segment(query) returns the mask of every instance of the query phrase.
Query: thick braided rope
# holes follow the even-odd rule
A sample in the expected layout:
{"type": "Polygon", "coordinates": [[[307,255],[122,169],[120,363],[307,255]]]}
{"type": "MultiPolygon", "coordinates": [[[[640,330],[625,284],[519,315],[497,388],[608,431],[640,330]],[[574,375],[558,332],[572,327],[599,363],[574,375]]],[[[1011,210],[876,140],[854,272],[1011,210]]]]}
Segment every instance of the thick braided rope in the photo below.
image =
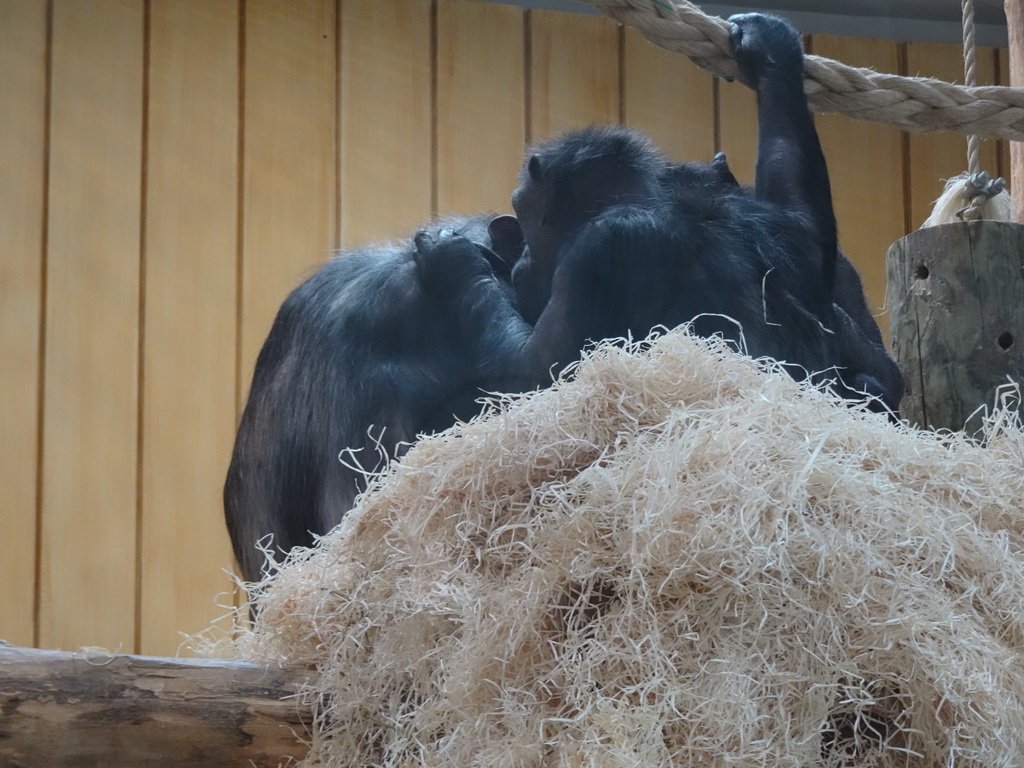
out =
{"type": "MultiPolygon", "coordinates": [[[[865,121],[894,125],[912,132],[956,131],[988,138],[1024,141],[1024,88],[989,86],[971,87],[959,86],[932,79],[904,77],[851,67],[822,57],[807,56],[805,67],[805,88],[812,110],[824,113],[840,113],[865,121]]],[[[698,7],[685,0],[585,0],[617,21],[636,28],[651,42],[668,50],[684,54],[709,73],[720,77],[739,78],[739,73],[732,56],[728,21],[704,14],[698,7]]]]}

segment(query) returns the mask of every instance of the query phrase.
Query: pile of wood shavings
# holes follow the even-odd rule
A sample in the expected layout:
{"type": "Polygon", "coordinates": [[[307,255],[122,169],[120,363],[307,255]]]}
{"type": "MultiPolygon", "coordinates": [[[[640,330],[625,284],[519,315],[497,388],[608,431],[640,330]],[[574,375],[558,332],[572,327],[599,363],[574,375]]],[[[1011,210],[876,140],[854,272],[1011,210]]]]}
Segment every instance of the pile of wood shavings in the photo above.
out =
{"type": "Polygon", "coordinates": [[[319,704],[309,766],[426,766],[800,766],[1018,766],[1024,759],[1024,431],[1005,413],[988,420],[988,446],[895,425],[758,366],[721,345],[676,331],[634,347],[600,346],[566,380],[416,445],[315,549],[297,554],[255,591],[259,620],[237,643],[242,655],[314,665],[311,693],[319,704]]]}

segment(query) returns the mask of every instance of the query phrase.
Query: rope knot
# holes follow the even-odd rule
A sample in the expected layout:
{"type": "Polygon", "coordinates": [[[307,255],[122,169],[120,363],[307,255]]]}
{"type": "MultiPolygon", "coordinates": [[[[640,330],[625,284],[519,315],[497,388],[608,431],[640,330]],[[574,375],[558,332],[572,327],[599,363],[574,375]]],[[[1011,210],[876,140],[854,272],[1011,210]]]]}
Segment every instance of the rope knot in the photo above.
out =
{"type": "Polygon", "coordinates": [[[964,200],[970,201],[968,205],[956,212],[957,217],[961,220],[971,221],[980,219],[984,204],[989,200],[1005,190],[1005,182],[1002,177],[992,178],[985,170],[971,174],[965,181],[961,194],[964,200]]]}

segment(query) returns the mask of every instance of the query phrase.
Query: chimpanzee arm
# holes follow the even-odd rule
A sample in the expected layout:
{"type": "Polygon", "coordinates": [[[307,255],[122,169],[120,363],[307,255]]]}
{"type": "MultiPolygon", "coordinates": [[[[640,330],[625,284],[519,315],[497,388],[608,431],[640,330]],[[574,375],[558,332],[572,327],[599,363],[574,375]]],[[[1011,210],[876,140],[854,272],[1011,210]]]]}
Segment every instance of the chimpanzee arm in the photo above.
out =
{"type": "Polygon", "coordinates": [[[552,294],[535,326],[523,320],[507,288],[495,278],[478,245],[458,235],[435,240],[423,231],[416,236],[416,262],[430,294],[446,305],[457,325],[464,333],[466,350],[475,362],[476,380],[481,388],[522,391],[550,383],[552,376],[578,359],[587,342],[625,334],[631,330],[613,311],[617,304],[635,305],[640,298],[620,295],[623,289],[636,283],[620,272],[636,266],[627,250],[643,253],[648,250],[638,234],[647,228],[627,221],[610,228],[589,226],[565,248],[552,282],[552,294]]]}
{"type": "Polygon", "coordinates": [[[444,304],[464,338],[465,352],[472,358],[476,381],[484,388],[527,389],[544,383],[539,374],[540,366],[532,364],[530,358],[533,327],[523,319],[516,308],[508,287],[497,279],[480,246],[459,235],[452,235],[436,240],[424,231],[415,236],[415,257],[419,273],[431,296],[444,304]]]}
{"type": "Polygon", "coordinates": [[[854,324],[862,331],[865,338],[875,345],[884,346],[881,332],[866,301],[861,277],[847,256],[840,249],[837,253],[836,275],[833,290],[833,299],[836,307],[843,310],[854,324]]]}
{"type": "Polygon", "coordinates": [[[876,411],[887,411],[895,417],[904,392],[904,379],[896,362],[888,355],[882,342],[870,339],[863,328],[841,307],[837,305],[834,313],[836,336],[838,341],[839,371],[845,385],[855,392],[862,392],[877,398],[885,408],[871,407],[876,411]]]}
{"type": "Polygon", "coordinates": [[[731,36],[742,77],[757,91],[758,103],[759,139],[755,186],[756,196],[787,209],[801,211],[809,216],[814,237],[821,256],[820,272],[829,301],[835,278],[837,239],[829,178],[825,160],[803,89],[804,56],[798,32],[786,21],[777,17],[753,13],[731,16],[731,36]]]}

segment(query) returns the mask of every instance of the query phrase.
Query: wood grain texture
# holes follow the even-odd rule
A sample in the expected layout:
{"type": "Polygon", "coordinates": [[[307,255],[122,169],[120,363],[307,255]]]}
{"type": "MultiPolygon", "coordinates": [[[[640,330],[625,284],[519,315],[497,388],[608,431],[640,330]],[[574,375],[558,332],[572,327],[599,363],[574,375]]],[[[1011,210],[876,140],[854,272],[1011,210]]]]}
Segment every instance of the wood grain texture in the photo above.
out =
{"type": "Polygon", "coordinates": [[[893,353],[905,375],[908,390],[901,405],[901,416],[923,428],[959,430],[965,427],[972,433],[981,425],[977,416],[967,420],[980,407],[992,408],[998,387],[1010,380],[1024,383],[1024,226],[1013,223],[989,221],[950,224],[919,230],[894,243],[888,255],[889,303],[892,314],[893,353]]]}
{"type": "Polygon", "coordinates": [[[47,647],[74,648],[84,644],[133,649],[135,632],[139,303],[143,88],[143,0],[57,0],[53,6],[52,108],[49,197],[42,493],[40,643],[47,647]]]}
{"type": "Polygon", "coordinates": [[[221,492],[235,425],[236,262],[237,258],[239,70],[238,0],[165,0],[152,6],[150,39],[143,378],[140,652],[170,656],[178,652],[181,631],[198,632],[224,612],[214,604],[217,594],[233,591],[225,570],[234,563],[222,512],[221,492]]]}
{"type": "Polygon", "coordinates": [[[620,81],[619,30],[611,20],[603,17],[534,9],[530,14],[531,53],[530,94],[528,137],[532,141],[544,139],[571,129],[618,122],[620,115],[620,81]]]}
{"type": "Polygon", "coordinates": [[[336,191],[336,5],[318,0],[247,0],[245,10],[243,209],[241,281],[241,398],[246,394],[256,358],[283,298],[317,265],[326,259],[337,243],[336,191]]]}
{"type": "Polygon", "coordinates": [[[710,161],[715,151],[714,80],[684,57],[650,44],[637,29],[627,28],[625,32],[622,99],[625,124],[646,134],[675,161],[710,161]]]}
{"type": "Polygon", "coordinates": [[[295,696],[308,673],[304,670],[237,660],[193,660],[140,656],[109,656],[36,650],[0,645],[0,708],[3,712],[3,737],[0,741],[0,765],[16,768],[96,768],[155,768],[174,765],[196,768],[246,768],[290,764],[290,758],[301,759],[307,751],[303,743],[313,712],[295,696]]]}
{"type": "MultiPolygon", "coordinates": [[[[968,170],[966,137],[956,133],[948,132],[932,134],[908,134],[910,169],[908,193],[910,222],[911,229],[918,228],[931,213],[934,203],[945,187],[945,180],[968,170]]],[[[907,74],[916,77],[931,77],[950,82],[964,83],[963,47],[956,44],[922,43],[907,43],[907,74]]],[[[994,48],[979,48],[977,52],[976,78],[979,85],[994,84],[997,78],[994,48]]],[[[997,141],[981,141],[981,169],[994,177],[999,175],[997,141]]]]}
{"type": "Polygon", "coordinates": [[[348,249],[370,241],[406,237],[433,214],[432,175],[431,29],[429,0],[346,0],[342,5],[340,95],[340,212],[342,245],[348,249]]]}
{"type": "Polygon", "coordinates": [[[749,88],[738,82],[728,82],[724,80],[717,80],[719,150],[725,152],[730,167],[741,184],[753,185],[755,178],[758,137],[758,115],[756,94],[749,88]]]}
{"type": "MultiPolygon", "coordinates": [[[[1024,0],[1004,0],[1004,8],[1007,21],[1008,36],[1007,67],[1006,76],[1003,81],[1014,87],[1024,87],[1024,0]]],[[[1014,194],[1015,212],[1015,221],[1024,225],[1024,142],[1008,142],[1009,146],[1008,159],[1010,190],[1014,194]]]]}
{"type": "MultiPolygon", "coordinates": [[[[999,168],[999,174],[1006,181],[1008,190],[1012,196],[1014,190],[1011,163],[1011,147],[1014,143],[1000,139],[997,143],[997,148],[999,168]]],[[[1010,85],[1009,50],[1005,48],[998,48],[996,52],[996,70],[999,85],[1010,85]]],[[[1015,197],[1014,202],[1016,208],[1022,204],[1015,197]]],[[[1019,85],[1024,84],[1024,73],[1022,73],[1019,85]]],[[[1018,219],[1017,223],[1024,223],[1018,219]]],[[[1024,186],[1023,182],[1018,186],[1024,186]]],[[[1021,142],[1016,144],[1020,146],[1021,142]]]]}
{"type": "Polygon", "coordinates": [[[515,187],[525,140],[525,103],[523,10],[512,6],[471,0],[442,0],[438,3],[437,38],[437,208],[440,215],[481,211],[511,212],[510,196],[515,187]]]}
{"type": "MultiPolygon", "coordinates": [[[[699,74],[686,59],[657,49],[602,18],[528,10],[471,0],[159,0],[53,0],[52,90],[47,101],[47,1],[2,0],[0,14],[0,269],[0,476],[5,516],[0,638],[70,648],[85,644],[169,653],[180,631],[194,631],[210,616],[226,553],[219,494],[234,428],[232,415],[248,387],[255,355],[284,296],[344,238],[347,245],[407,235],[433,213],[507,207],[525,140],[586,124],[623,120],[648,132],[677,159],[707,160],[717,139],[740,179],[751,183],[756,155],[756,103],[749,89],[699,74]],[[719,105],[715,130],[704,121],[709,99],[719,105]]],[[[866,275],[872,306],[882,306],[880,255],[902,232],[904,196],[914,211],[933,197],[943,164],[964,157],[961,138],[941,136],[951,149],[912,150],[904,193],[901,136],[845,118],[821,117],[844,245],[866,275]]],[[[816,52],[895,72],[894,46],[876,41],[816,39],[816,52]]],[[[960,59],[951,46],[932,62],[929,46],[908,48],[919,72],[959,77],[960,59]]],[[[1006,50],[997,54],[1000,83],[1009,79],[1006,50]]]]}
{"type": "MultiPolygon", "coordinates": [[[[869,306],[875,313],[885,335],[888,331],[888,317],[884,311],[886,284],[885,256],[891,244],[905,233],[904,220],[903,145],[901,132],[893,127],[869,124],[838,115],[818,115],[816,123],[829,167],[840,246],[861,273],[869,306]]],[[[896,44],[888,41],[814,35],[809,44],[814,54],[838,60],[855,67],[871,67],[884,72],[898,72],[898,53],[896,44]]]]}
{"type": "Polygon", "coordinates": [[[5,244],[0,250],[0,393],[0,487],[3,491],[5,553],[0,563],[0,636],[24,645],[34,642],[34,611],[36,567],[40,332],[40,316],[43,300],[42,267],[43,249],[46,88],[46,6],[34,0],[14,0],[0,4],[0,105],[0,169],[0,228],[5,244]]]}

